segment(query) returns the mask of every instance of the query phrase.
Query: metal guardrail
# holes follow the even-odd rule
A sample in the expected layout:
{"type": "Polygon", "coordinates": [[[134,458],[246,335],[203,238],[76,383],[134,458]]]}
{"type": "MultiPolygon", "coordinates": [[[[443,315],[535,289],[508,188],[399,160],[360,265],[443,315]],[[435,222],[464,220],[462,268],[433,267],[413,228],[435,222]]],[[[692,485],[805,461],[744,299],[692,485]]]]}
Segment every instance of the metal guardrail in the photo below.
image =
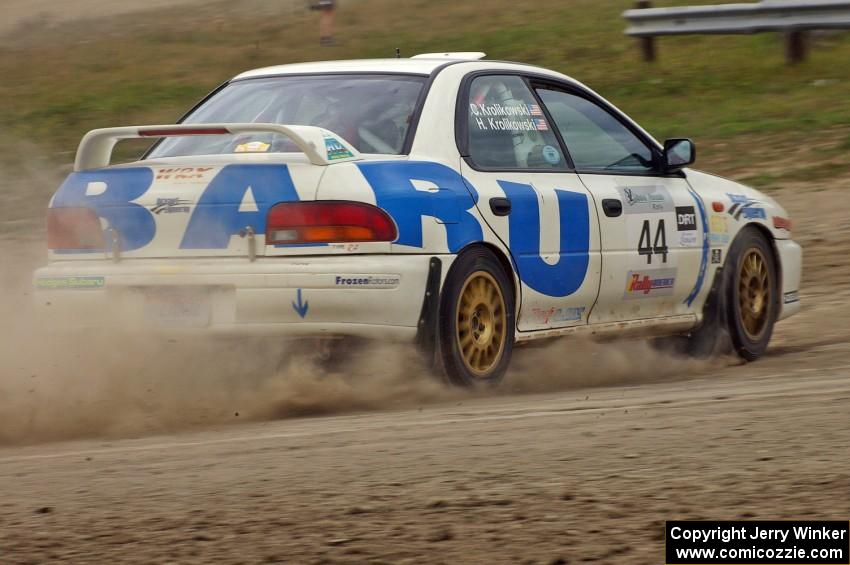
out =
{"type": "Polygon", "coordinates": [[[635,9],[624,11],[623,16],[630,24],[624,33],[640,39],[644,58],[650,61],[655,59],[654,38],[659,36],[695,34],[745,34],[765,32],[784,32],[786,36],[786,54],[790,63],[805,60],[807,49],[806,32],[810,30],[829,29],[850,29],[850,0],[764,0],[757,3],[667,8],[652,8],[648,0],[638,0],[635,9]]]}

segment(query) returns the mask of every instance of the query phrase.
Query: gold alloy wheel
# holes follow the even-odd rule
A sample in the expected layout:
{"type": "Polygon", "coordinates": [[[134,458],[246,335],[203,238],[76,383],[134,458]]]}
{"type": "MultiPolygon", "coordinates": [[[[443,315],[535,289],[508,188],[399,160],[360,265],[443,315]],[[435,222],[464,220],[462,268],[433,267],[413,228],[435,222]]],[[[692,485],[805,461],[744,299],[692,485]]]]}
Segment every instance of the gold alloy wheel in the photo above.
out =
{"type": "Polygon", "coordinates": [[[460,352],[468,369],[477,376],[483,377],[498,364],[504,348],[507,334],[506,307],[502,292],[496,280],[488,272],[478,271],[469,275],[463,285],[457,307],[456,317],[457,323],[457,341],[460,352]]]}
{"type": "Polygon", "coordinates": [[[741,320],[744,330],[750,340],[757,341],[762,337],[768,325],[770,310],[771,295],[769,265],[761,249],[757,248],[750,248],[745,254],[739,268],[738,281],[739,304],[741,320]]]}

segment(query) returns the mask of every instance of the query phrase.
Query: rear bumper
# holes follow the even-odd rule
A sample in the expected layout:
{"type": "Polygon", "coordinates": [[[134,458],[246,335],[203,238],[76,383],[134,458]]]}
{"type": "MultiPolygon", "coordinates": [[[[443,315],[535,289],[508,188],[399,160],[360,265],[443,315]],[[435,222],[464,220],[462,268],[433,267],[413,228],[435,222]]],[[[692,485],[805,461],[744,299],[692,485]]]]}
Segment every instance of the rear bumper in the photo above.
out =
{"type": "Polygon", "coordinates": [[[800,311],[801,305],[799,294],[802,276],[802,248],[795,242],[791,240],[776,240],[775,242],[779,257],[782,275],[782,306],[779,319],[787,318],[800,311]]]}
{"type": "Polygon", "coordinates": [[[243,259],[131,260],[115,263],[84,261],[57,261],[33,273],[36,309],[49,325],[59,330],[92,329],[156,330],[164,333],[183,332],[221,335],[294,336],[349,335],[377,339],[402,341],[415,339],[423,302],[431,255],[360,255],[339,257],[261,258],[252,263],[243,259]]]}

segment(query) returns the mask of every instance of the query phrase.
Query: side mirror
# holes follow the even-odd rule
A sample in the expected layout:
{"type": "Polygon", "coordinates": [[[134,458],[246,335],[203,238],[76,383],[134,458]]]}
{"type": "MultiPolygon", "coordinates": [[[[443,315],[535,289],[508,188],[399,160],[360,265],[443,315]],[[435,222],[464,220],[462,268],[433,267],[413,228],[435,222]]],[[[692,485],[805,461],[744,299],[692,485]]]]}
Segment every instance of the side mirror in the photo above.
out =
{"type": "Polygon", "coordinates": [[[676,171],[694,163],[696,159],[696,149],[694,143],[689,139],[667,139],[664,144],[664,166],[667,171],[676,171]]]}

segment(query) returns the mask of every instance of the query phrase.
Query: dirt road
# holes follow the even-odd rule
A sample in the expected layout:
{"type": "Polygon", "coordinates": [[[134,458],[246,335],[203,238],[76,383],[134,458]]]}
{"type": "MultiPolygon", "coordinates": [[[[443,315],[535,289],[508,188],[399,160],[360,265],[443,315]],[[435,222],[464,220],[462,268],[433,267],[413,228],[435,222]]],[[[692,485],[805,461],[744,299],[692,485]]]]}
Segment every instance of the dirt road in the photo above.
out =
{"type": "Polygon", "coordinates": [[[0,549],[4,562],[161,562],[199,563],[314,562],[575,563],[584,561],[660,564],[663,519],[807,518],[845,518],[850,512],[847,448],[850,443],[847,410],[850,399],[850,345],[842,343],[776,353],[766,363],[680,381],[434,405],[415,410],[270,422],[172,436],[110,442],[91,441],[3,450],[0,455],[3,496],[0,505],[0,549]],[[820,361],[817,369],[804,362],[814,354],[820,361]]]}

